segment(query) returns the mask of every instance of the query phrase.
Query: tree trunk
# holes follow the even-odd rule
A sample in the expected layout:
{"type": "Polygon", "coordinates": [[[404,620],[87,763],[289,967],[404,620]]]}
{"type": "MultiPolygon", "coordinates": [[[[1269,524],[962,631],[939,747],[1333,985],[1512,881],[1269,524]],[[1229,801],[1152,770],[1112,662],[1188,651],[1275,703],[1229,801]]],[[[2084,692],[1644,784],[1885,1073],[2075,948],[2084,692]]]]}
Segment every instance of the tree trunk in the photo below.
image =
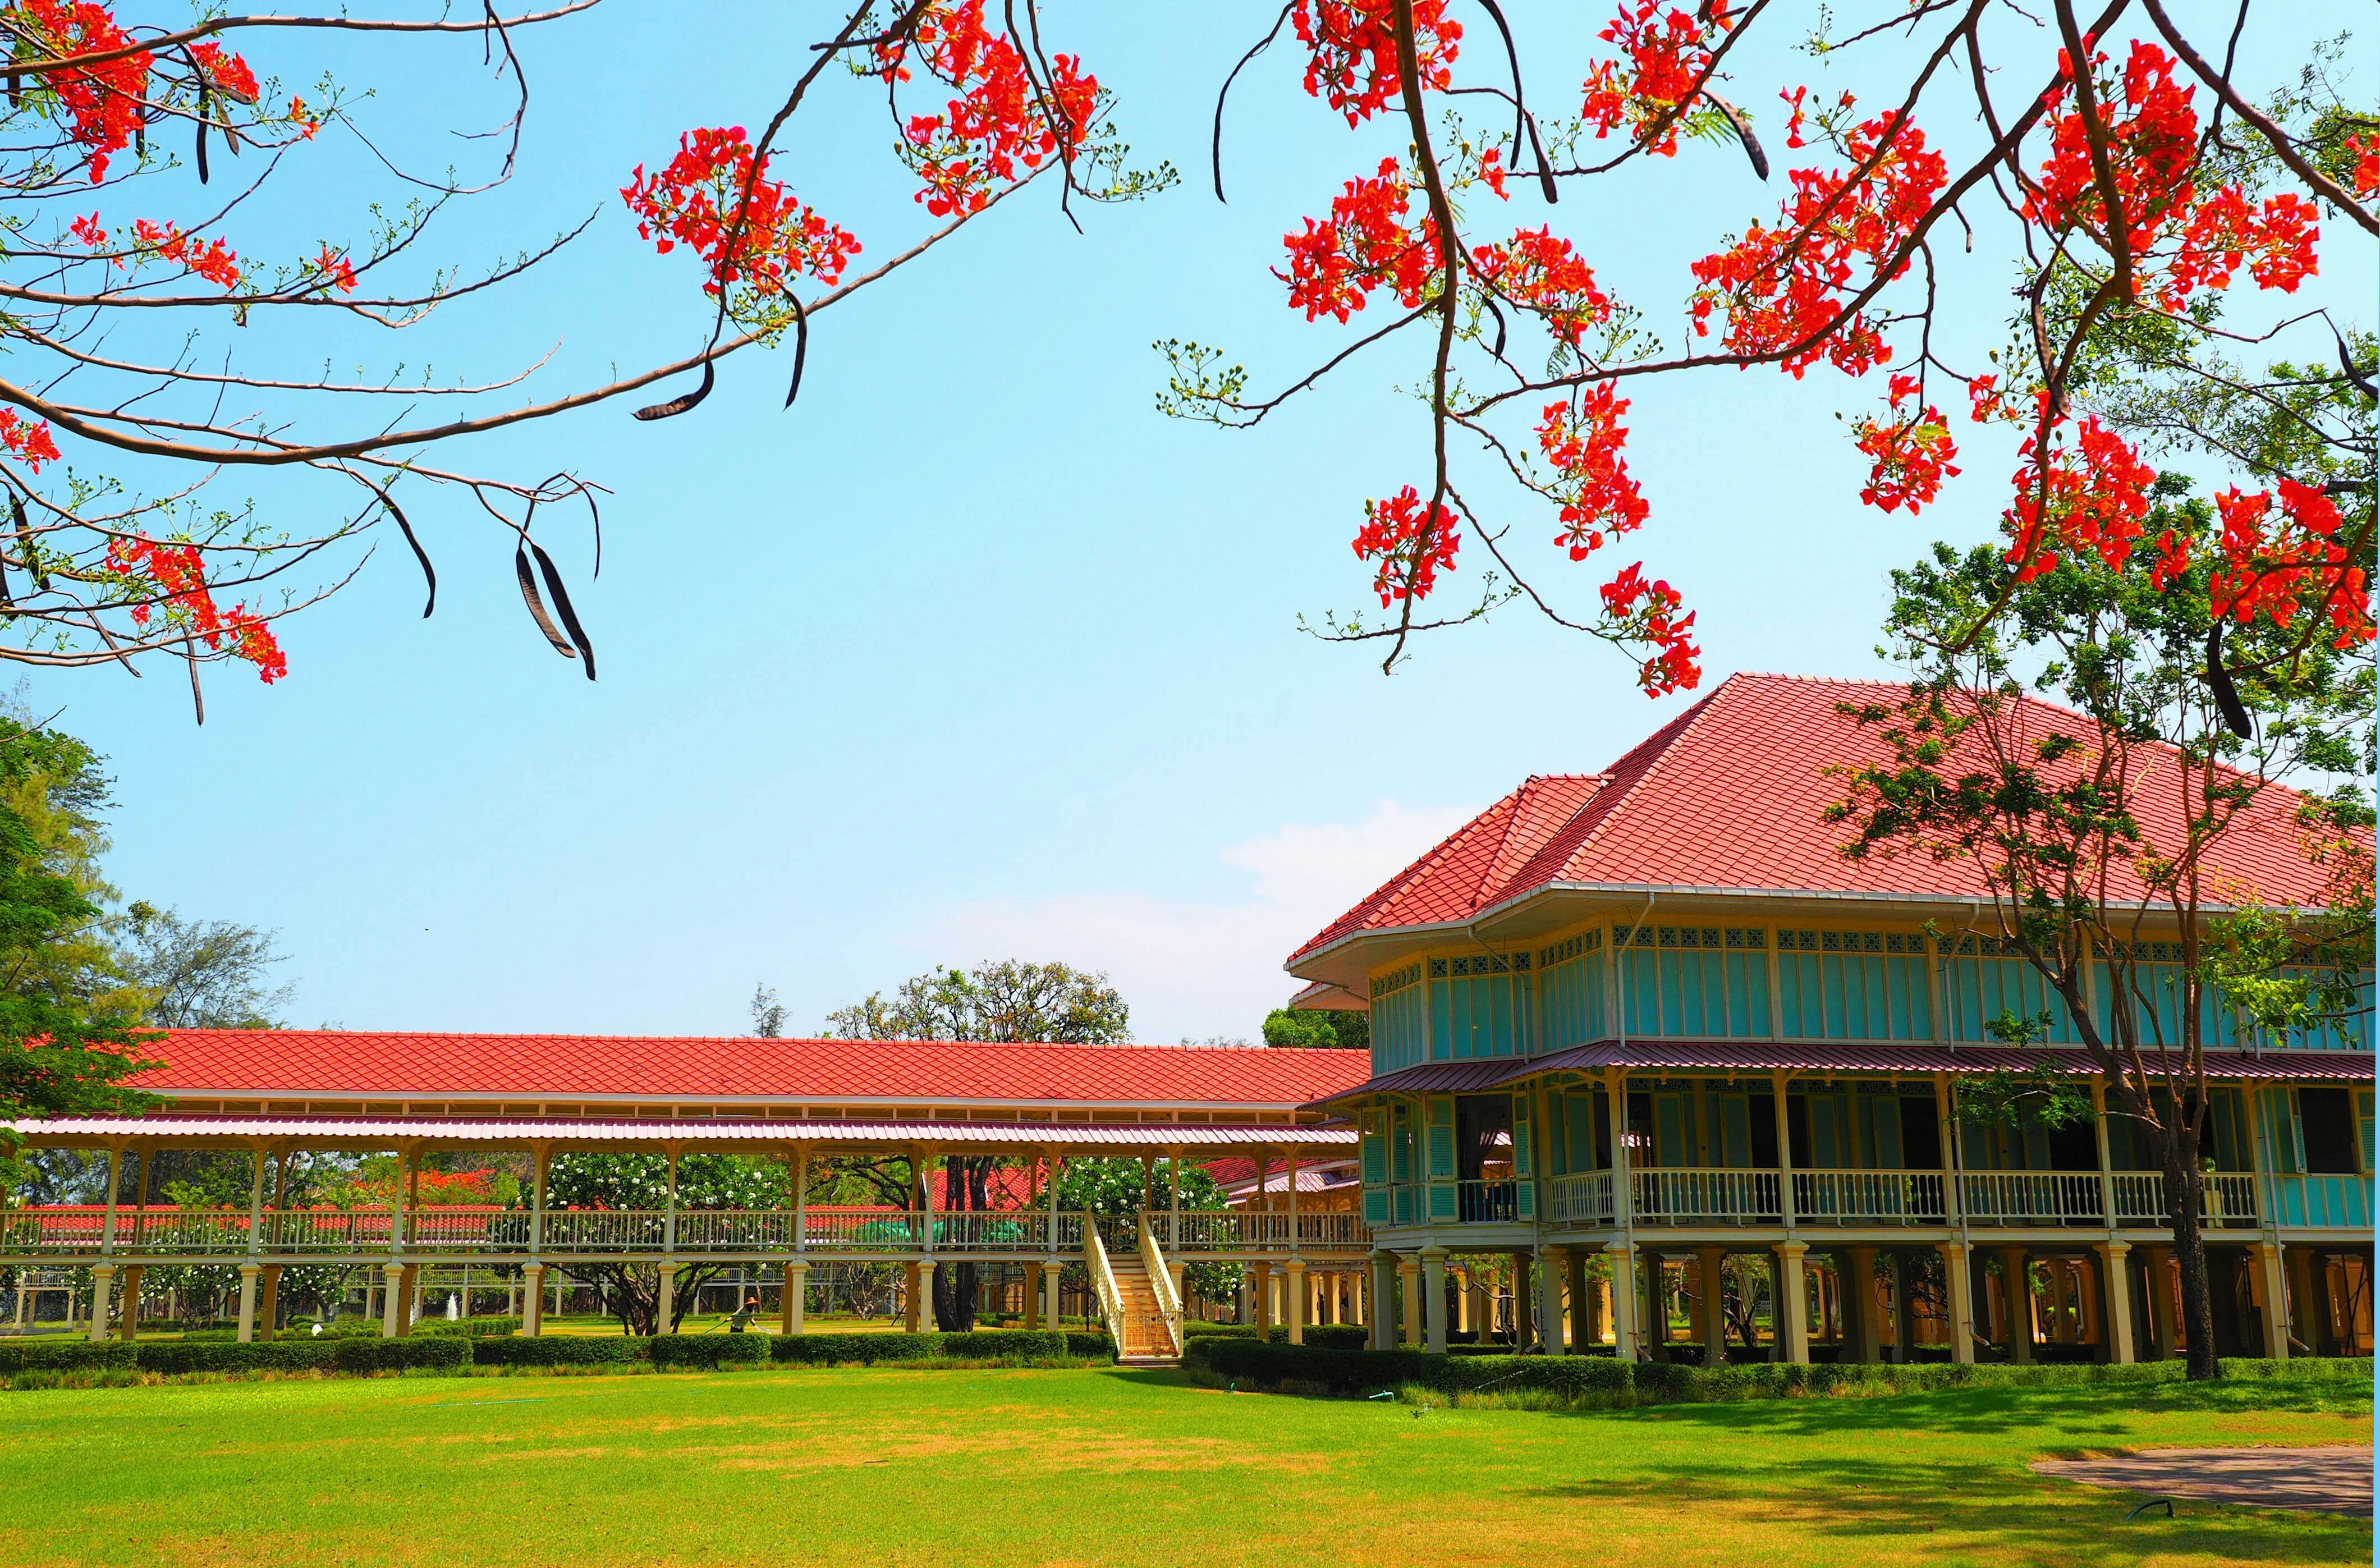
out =
{"type": "Polygon", "coordinates": [[[2221,1374],[2216,1354],[2207,1261],[2201,1226],[2203,1208],[2203,1176],[2198,1165],[2196,1129],[2182,1124],[2171,1127],[2163,1139],[2168,1212],[2180,1282],[2182,1319],[2185,1340],[2186,1376],[2192,1380],[2214,1380],[2221,1374]]]}

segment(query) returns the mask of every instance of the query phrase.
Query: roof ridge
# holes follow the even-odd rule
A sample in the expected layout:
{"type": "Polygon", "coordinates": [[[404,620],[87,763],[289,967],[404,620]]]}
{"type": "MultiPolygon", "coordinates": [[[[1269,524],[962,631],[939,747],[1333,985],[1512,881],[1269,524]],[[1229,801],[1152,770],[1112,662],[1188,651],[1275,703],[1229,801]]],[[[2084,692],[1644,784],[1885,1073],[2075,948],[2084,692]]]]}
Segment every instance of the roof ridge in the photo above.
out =
{"type": "Polygon", "coordinates": [[[1585,857],[1616,819],[1624,812],[1635,792],[1651,780],[1663,762],[1695,724],[1737,683],[1745,678],[1741,672],[1728,676],[1714,689],[1612,764],[1605,776],[1615,778],[1630,759],[1649,748],[1656,748],[1641,772],[1624,785],[1605,784],[1596,795],[1598,800],[1608,790],[1615,795],[1610,804],[1588,830],[1567,858],[1567,865],[1575,865],[1585,857]]]}

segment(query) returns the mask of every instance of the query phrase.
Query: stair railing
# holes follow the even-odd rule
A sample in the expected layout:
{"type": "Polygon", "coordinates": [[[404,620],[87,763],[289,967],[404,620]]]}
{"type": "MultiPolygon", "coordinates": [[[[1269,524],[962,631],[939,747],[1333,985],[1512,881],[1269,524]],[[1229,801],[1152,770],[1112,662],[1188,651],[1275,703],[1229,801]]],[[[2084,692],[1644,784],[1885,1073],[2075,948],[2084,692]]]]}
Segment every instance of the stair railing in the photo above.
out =
{"type": "Polygon", "coordinates": [[[1115,1339],[1119,1355],[1125,1354],[1125,1325],[1120,1293],[1097,1223],[1086,1222],[1082,1229],[1084,1256],[1091,1284],[1105,1320],[1115,1339]]]}
{"type": "Polygon", "coordinates": [[[1170,1354],[1179,1356],[1183,1349],[1183,1306],[1171,1271],[1158,1241],[1148,1212],[1144,1211],[1139,1216],[1138,1237],[1140,1254],[1150,1281],[1154,1297],[1162,1319],[1170,1354]]]}

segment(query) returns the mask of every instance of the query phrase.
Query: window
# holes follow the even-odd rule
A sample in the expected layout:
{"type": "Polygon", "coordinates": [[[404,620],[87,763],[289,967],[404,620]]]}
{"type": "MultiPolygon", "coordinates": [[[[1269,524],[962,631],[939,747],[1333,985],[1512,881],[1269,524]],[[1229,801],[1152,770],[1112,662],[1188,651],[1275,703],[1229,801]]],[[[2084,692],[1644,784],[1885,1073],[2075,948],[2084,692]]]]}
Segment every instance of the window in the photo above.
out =
{"type": "Polygon", "coordinates": [[[2352,1093],[2343,1087],[2303,1087],[2296,1090],[2306,1173],[2320,1174],[2354,1174],[2359,1173],[2358,1145],[2361,1141],[2352,1093]]]}
{"type": "Polygon", "coordinates": [[[2050,1017],[2042,1043],[2070,1044],[2078,1040],[2065,1004],[2036,968],[2012,945],[1992,936],[1966,935],[1945,946],[1943,964],[1946,1021],[1951,1039],[1959,1042],[1998,1043],[1989,1026],[2007,1013],[2022,1019],[2036,1019],[2046,1012],[2050,1017]]]}
{"type": "MultiPolygon", "coordinates": [[[[2114,1024],[2119,990],[2129,991],[2138,1040],[2144,1048],[2179,1047],[2188,1042],[2182,1013],[2185,951],[2180,942],[2148,942],[2135,944],[2131,950],[2132,960],[2121,987],[2113,965],[2102,961],[2095,966],[2095,1012],[2103,1039],[2113,1040],[2119,1037],[2114,1024]]],[[[2231,1046],[2232,1018],[2217,986],[2202,986],[2199,997],[2199,1043],[2211,1047],[2231,1046]]]]}
{"type": "Polygon", "coordinates": [[[1536,954],[1546,1036],[1541,1049],[1551,1051],[1605,1037],[1603,934],[1599,930],[1581,933],[1540,950],[1536,954]]]}
{"type": "Polygon", "coordinates": [[[1788,1038],[1842,1039],[1912,1040],[1932,1039],[1933,1024],[1925,942],[1921,935],[1896,932],[1793,930],[1778,934],[1780,1032],[1788,1038]]]}
{"type": "Polygon", "coordinates": [[[1423,1061],[1424,992],[1421,987],[1424,966],[1417,962],[1370,980],[1372,1066],[1376,1077],[1423,1061]]]}
{"type": "Polygon", "coordinates": [[[1770,1033],[1767,931],[1760,928],[1661,927],[1637,929],[1633,941],[1621,941],[1621,981],[1624,1027],[1630,1035],[1682,1038],[1767,1038],[1770,1033]]]}
{"type": "Polygon", "coordinates": [[[1439,1060],[1527,1055],[1530,954],[1467,954],[1430,960],[1431,1058],[1439,1060]]]}

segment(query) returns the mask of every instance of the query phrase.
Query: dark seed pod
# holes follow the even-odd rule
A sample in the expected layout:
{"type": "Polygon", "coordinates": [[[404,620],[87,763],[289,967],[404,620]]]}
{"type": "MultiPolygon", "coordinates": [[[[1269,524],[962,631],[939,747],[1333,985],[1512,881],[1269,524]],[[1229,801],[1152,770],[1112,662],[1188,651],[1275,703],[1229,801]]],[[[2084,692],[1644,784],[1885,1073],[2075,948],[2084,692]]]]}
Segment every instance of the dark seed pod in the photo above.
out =
{"type": "Polygon", "coordinates": [[[2244,739],[2252,738],[2253,728],[2249,715],[2222,662],[2220,644],[2225,623],[2218,619],[2211,625],[2207,643],[2205,678],[2227,726],[2236,736],[2244,739]]]}
{"type": "Polygon", "coordinates": [[[702,402],[710,394],[714,384],[715,373],[713,361],[706,359],[700,383],[692,393],[638,409],[633,414],[636,419],[648,421],[672,418],[688,411],[702,402]]]}
{"type": "Polygon", "coordinates": [[[539,568],[559,614],[584,665],[588,679],[595,680],[595,663],[591,644],[576,614],[561,575],[549,554],[532,541],[528,547],[534,553],[539,568]]]}
{"type": "Polygon", "coordinates": [[[49,587],[49,577],[40,564],[23,498],[19,496],[13,501],[13,521],[22,557],[21,565],[34,577],[37,590],[46,591],[49,587]]]}
{"type": "Polygon", "coordinates": [[[516,579],[526,605],[539,627],[557,652],[565,657],[577,657],[577,650],[555,625],[539,594],[525,544],[516,547],[516,579]]]}
{"type": "Polygon", "coordinates": [[[795,306],[796,336],[795,355],[790,384],[784,407],[790,407],[797,395],[802,378],[806,357],[808,330],[806,313],[797,302],[795,306]]]}
{"type": "Polygon", "coordinates": [[[428,590],[428,597],[422,618],[430,618],[434,607],[437,582],[433,565],[407,518],[386,490],[378,489],[379,498],[398,525],[425,575],[428,590]]]}

